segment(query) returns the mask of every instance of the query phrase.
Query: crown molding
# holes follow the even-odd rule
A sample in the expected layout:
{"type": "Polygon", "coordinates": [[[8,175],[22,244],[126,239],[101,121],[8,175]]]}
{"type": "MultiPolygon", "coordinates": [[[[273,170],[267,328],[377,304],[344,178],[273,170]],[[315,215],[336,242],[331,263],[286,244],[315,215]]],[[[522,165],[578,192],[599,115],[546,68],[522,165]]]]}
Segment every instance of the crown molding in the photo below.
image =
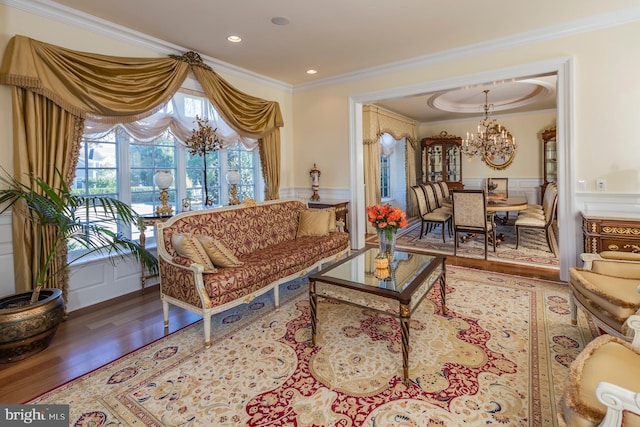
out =
{"type": "Polygon", "coordinates": [[[294,86],[294,92],[315,89],[330,85],[334,85],[393,72],[403,71],[410,68],[429,66],[467,57],[471,57],[548,40],[566,37],[573,35],[626,24],[640,20],[640,7],[634,7],[614,12],[571,21],[540,29],[469,45],[432,54],[386,64],[336,76],[300,84],[294,86]]]}
{"type": "MultiPolygon", "coordinates": [[[[182,46],[176,45],[131,29],[48,0],[0,0],[0,4],[2,4],[60,22],[84,29],[138,46],[144,47],[162,54],[182,54],[190,50],[182,46]]],[[[292,85],[242,68],[200,53],[201,58],[217,72],[227,74],[288,92],[292,92],[292,85]]]]}
{"type": "MultiPolygon", "coordinates": [[[[201,55],[202,59],[218,71],[241,78],[289,92],[295,92],[309,90],[418,67],[428,66],[462,58],[481,55],[497,51],[621,25],[640,20],[640,6],[558,24],[540,29],[469,45],[432,54],[413,58],[301,84],[293,85],[253,72],[206,55],[201,55]]],[[[59,4],[49,0],[0,0],[2,4],[124,41],[165,54],[182,54],[189,49],[150,36],[59,4]]]]}

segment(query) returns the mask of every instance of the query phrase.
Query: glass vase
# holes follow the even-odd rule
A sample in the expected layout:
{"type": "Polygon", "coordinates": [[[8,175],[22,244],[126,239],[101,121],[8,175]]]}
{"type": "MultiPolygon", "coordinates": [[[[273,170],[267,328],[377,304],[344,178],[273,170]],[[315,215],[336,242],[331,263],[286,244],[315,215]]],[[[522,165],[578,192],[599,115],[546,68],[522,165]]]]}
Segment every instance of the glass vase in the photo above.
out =
{"type": "Polygon", "coordinates": [[[396,242],[397,230],[389,229],[379,229],[377,230],[379,246],[380,253],[385,254],[390,264],[393,260],[395,250],[396,242]]]}

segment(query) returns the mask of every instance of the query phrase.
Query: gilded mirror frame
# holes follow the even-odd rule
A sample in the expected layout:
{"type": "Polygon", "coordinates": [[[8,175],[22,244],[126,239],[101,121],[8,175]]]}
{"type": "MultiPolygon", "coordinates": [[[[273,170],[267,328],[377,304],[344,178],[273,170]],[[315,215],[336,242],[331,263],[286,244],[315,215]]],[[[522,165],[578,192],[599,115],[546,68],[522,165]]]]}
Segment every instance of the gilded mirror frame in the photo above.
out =
{"type": "Polygon", "coordinates": [[[506,168],[513,162],[516,152],[515,154],[515,150],[508,158],[495,156],[486,156],[482,159],[488,166],[495,170],[501,170],[506,168]]]}
{"type": "MultiPolygon", "coordinates": [[[[495,170],[499,170],[506,169],[514,160],[516,153],[515,147],[513,151],[508,157],[502,156],[484,156],[483,161],[490,167],[495,170]]],[[[513,141],[515,141],[512,135],[506,128],[502,127],[502,130],[506,131],[507,137],[513,141]]],[[[497,125],[490,128],[490,133],[498,133],[498,129],[497,125]]]]}

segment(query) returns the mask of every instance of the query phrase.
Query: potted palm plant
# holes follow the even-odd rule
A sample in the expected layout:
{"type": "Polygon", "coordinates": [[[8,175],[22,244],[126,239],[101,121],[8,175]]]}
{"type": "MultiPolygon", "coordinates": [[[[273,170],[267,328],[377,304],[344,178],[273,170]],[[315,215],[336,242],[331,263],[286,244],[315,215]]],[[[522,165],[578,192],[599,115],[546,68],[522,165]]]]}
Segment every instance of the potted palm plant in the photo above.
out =
{"type": "Polygon", "coordinates": [[[44,349],[49,345],[60,323],[66,317],[61,289],[46,288],[51,279],[67,272],[72,264],[90,255],[104,255],[114,264],[117,259],[133,257],[151,272],[157,272],[158,266],[157,259],[137,242],[126,237],[116,231],[118,223],[128,225],[137,224],[138,214],[128,205],[112,197],[77,195],[65,184],[59,171],[57,172],[63,185],[55,189],[41,178],[30,175],[30,185],[25,184],[7,174],[0,176],[0,215],[14,205],[24,209],[25,215],[36,231],[35,252],[41,256],[34,264],[32,291],[10,295],[0,299],[0,364],[23,359],[44,349]],[[44,251],[45,226],[53,230],[53,237],[44,251]],[[78,256],[66,257],[68,244],[81,249],[78,256]],[[89,213],[93,221],[89,223],[83,218],[89,213]]]}

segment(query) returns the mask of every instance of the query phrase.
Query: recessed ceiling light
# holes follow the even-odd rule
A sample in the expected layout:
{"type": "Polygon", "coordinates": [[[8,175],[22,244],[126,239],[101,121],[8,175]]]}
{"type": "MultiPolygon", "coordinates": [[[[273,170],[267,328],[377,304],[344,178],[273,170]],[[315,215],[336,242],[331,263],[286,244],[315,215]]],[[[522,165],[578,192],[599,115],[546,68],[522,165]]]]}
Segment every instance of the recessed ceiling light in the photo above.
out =
{"type": "Polygon", "coordinates": [[[238,43],[242,41],[242,38],[239,36],[235,35],[231,35],[227,37],[227,40],[233,43],[238,43]]]}
{"type": "Polygon", "coordinates": [[[271,22],[276,25],[280,25],[281,26],[289,24],[289,20],[287,18],[283,17],[275,17],[271,19],[271,22]]]}
{"type": "Polygon", "coordinates": [[[317,73],[317,70],[313,69],[310,69],[306,71],[306,73],[312,75],[317,73]]]}

